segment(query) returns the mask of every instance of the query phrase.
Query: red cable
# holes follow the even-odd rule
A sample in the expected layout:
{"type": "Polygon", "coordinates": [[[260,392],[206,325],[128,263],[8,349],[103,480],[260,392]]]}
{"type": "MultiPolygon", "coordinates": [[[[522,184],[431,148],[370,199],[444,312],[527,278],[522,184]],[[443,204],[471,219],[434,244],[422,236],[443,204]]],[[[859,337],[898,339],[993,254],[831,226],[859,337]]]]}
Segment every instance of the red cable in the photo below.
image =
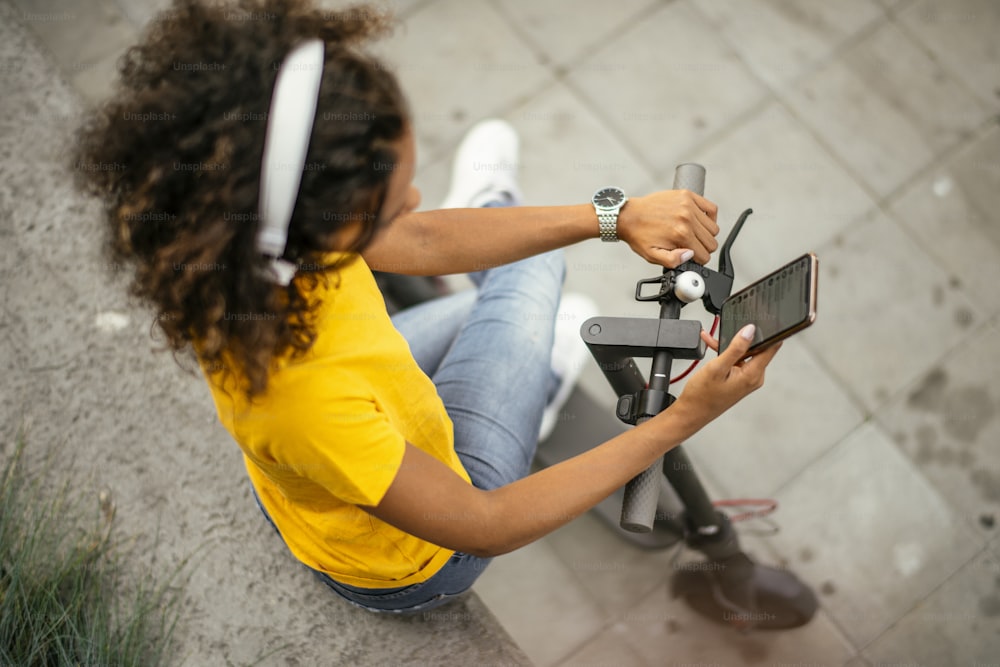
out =
{"type": "MultiPolygon", "coordinates": [[[[698,359],[693,361],[687,369],[677,376],[671,379],[670,382],[672,384],[681,380],[691,373],[701,360],[698,359]]],[[[717,315],[716,315],[710,330],[710,335],[714,336],[721,318],[717,315]]]]}
{"type": "MultiPolygon", "coordinates": [[[[729,520],[734,523],[754,518],[763,517],[775,511],[778,505],[777,501],[772,499],[759,499],[739,498],[735,499],[720,500],[712,502],[714,507],[759,507],[760,509],[751,510],[730,516],[729,520]]],[[[670,380],[671,384],[681,380],[691,373],[701,360],[699,359],[692,362],[690,366],[680,374],[670,380]]],[[[714,337],[720,321],[720,317],[716,315],[711,326],[710,335],[714,337]]]]}
{"type": "Polygon", "coordinates": [[[734,515],[729,517],[731,522],[737,522],[753,518],[757,518],[765,516],[775,511],[778,505],[777,501],[772,499],[758,499],[740,498],[714,501],[712,506],[719,507],[760,507],[763,509],[753,510],[734,515]]]}

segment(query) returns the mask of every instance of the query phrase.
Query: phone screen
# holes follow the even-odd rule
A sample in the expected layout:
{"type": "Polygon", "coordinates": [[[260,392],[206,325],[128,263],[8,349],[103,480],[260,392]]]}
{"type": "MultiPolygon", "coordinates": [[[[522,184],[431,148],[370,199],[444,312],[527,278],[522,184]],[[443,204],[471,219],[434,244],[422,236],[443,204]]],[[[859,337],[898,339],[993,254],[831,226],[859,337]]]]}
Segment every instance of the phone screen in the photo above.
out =
{"type": "Polygon", "coordinates": [[[784,338],[812,323],[816,313],[816,273],[818,265],[815,255],[806,254],[728,298],[723,304],[720,316],[720,351],[724,350],[743,326],[752,322],[757,326],[751,352],[770,343],[784,338]]]}

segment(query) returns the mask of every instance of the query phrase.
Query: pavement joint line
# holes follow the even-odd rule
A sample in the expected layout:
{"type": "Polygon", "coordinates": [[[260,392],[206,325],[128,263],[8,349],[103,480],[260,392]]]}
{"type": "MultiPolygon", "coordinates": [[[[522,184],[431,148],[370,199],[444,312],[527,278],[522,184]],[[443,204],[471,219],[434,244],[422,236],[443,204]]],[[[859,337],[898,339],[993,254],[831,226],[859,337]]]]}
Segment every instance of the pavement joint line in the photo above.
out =
{"type": "Polygon", "coordinates": [[[566,77],[562,81],[574,99],[582,106],[589,111],[599,124],[625,151],[640,168],[653,178],[654,183],[658,182],[657,176],[658,170],[642,155],[628,138],[611,122],[601,107],[594,105],[572,80],[566,77]]]}
{"type": "Polygon", "coordinates": [[[400,20],[405,19],[419,11],[423,10],[424,8],[436,3],[439,0],[420,0],[412,5],[401,10],[397,14],[400,20]]]}
{"type": "MultiPolygon", "coordinates": [[[[965,336],[961,338],[938,358],[935,363],[910,382],[903,384],[895,394],[891,394],[887,404],[891,404],[902,398],[907,390],[911,389],[915,383],[919,382],[927,373],[937,367],[946,366],[948,359],[957,354],[973,340],[993,329],[1000,329],[1000,313],[992,316],[987,316],[976,326],[970,327],[965,336]]],[[[990,537],[979,525],[975,517],[962,512],[942,495],[942,500],[956,515],[960,517],[971,533],[975,535],[985,548],[989,548],[993,543],[1000,547],[1000,536],[990,537]]],[[[882,428],[900,452],[929,484],[937,489],[924,474],[908,454],[897,446],[888,429],[882,428]]],[[[882,426],[881,422],[876,415],[875,420],[877,425],[882,426]]]]}
{"type": "MultiPolygon", "coordinates": [[[[890,20],[907,39],[915,44],[935,63],[948,75],[948,79],[955,82],[967,92],[971,98],[985,107],[990,106],[982,101],[977,90],[967,82],[965,78],[959,74],[957,70],[953,69],[949,63],[940,59],[935,51],[916,33],[911,30],[908,25],[897,20],[898,16],[893,16],[890,20]]],[[[914,5],[908,5],[904,11],[913,11],[914,5]]]]}
{"type": "Polygon", "coordinates": [[[862,651],[870,649],[877,641],[891,631],[904,619],[914,612],[949,582],[963,572],[966,568],[971,566],[974,562],[985,554],[990,555],[988,546],[984,545],[980,550],[976,552],[966,561],[962,563],[952,572],[939,581],[923,596],[917,600],[909,607],[894,621],[890,624],[880,633],[873,638],[861,648],[862,651]]]}
{"type": "Polygon", "coordinates": [[[788,490],[792,485],[796,483],[807,470],[818,465],[824,459],[832,456],[834,451],[846,441],[853,437],[859,430],[864,428],[872,419],[865,419],[853,428],[846,432],[823,451],[818,452],[798,469],[795,474],[783,482],[768,496],[776,499],[788,490]]]}
{"type": "MultiPolygon", "coordinates": [[[[550,78],[542,81],[533,89],[516,98],[510,102],[506,102],[479,117],[472,119],[470,125],[480,119],[504,117],[510,115],[519,108],[525,106],[550,88],[554,80],[550,78]]],[[[464,131],[454,138],[442,143],[440,147],[426,151],[428,156],[422,167],[426,168],[441,161],[450,160],[465,135],[464,131]]]]}
{"type": "MultiPolygon", "coordinates": [[[[834,235],[847,235],[849,229],[868,220],[874,215],[881,214],[888,218],[895,227],[921,249],[934,266],[936,266],[950,276],[957,277],[936,255],[932,248],[907,225],[903,224],[891,210],[893,205],[910,192],[921,180],[949,163],[963,151],[976,144],[983,134],[987,134],[994,124],[992,119],[988,119],[967,138],[960,138],[954,143],[933,156],[928,162],[884,196],[880,197],[868,188],[865,181],[831,150],[827,143],[806,124],[802,122],[785,100],[781,100],[787,111],[793,114],[797,121],[846,174],[860,186],[874,203],[874,206],[865,210],[857,219],[834,235]]],[[[973,298],[962,288],[962,293],[971,303],[973,298]]],[[[827,245],[830,239],[820,244],[827,245]]],[[[990,237],[990,243],[996,243],[990,237]]],[[[996,244],[999,250],[1000,244],[996,244]]]]}
{"type": "MultiPolygon", "coordinates": [[[[856,655],[860,655],[862,648],[856,645],[851,639],[846,629],[831,612],[828,608],[823,605],[821,598],[818,613],[826,618],[838,638],[844,645],[850,649],[849,653],[856,655]]],[[[849,664],[852,657],[844,664],[849,664]]]]}
{"type": "MultiPolygon", "coordinates": [[[[805,121],[790,102],[790,97],[794,90],[804,81],[806,77],[797,77],[795,84],[781,91],[777,98],[789,113],[845,172],[852,178],[879,208],[894,200],[907,190],[912,184],[945,160],[949,159],[964,146],[975,141],[975,136],[965,139],[960,136],[956,142],[934,153],[928,162],[884,195],[879,195],[853,167],[839,156],[819,133],[815,131],[812,125],[805,121]]],[[[874,21],[848,43],[845,42],[834,57],[830,59],[831,63],[841,60],[844,55],[883,26],[895,22],[887,20],[874,21]]],[[[995,124],[995,119],[991,114],[972,135],[985,128],[995,124]]],[[[949,79],[960,80],[948,69],[949,79]]],[[[815,67],[809,73],[814,73],[821,68],[815,67]]],[[[978,96],[972,96],[979,103],[978,96]]],[[[923,248],[923,242],[918,243],[923,248]]]]}
{"type": "MultiPolygon", "coordinates": [[[[643,169],[653,176],[654,183],[663,183],[672,182],[673,175],[671,166],[660,170],[649,162],[627,136],[618,130],[616,125],[604,114],[601,107],[594,104],[589,98],[569,77],[572,70],[586,59],[586,53],[562,66],[563,72],[559,75],[578,101],[590,111],[643,169]]],[[[760,79],[744,58],[726,41],[727,45],[744,67],[767,91],[759,100],[749,107],[724,123],[717,129],[706,134],[704,138],[692,145],[674,159],[684,161],[687,155],[695,156],[703,153],[738,131],[758,114],[763,112],[772,100],[776,99],[775,93],[764,81],[760,79]]],[[[651,5],[642,14],[647,17],[674,3],[668,2],[659,6],[651,5]]],[[[697,12],[710,27],[715,25],[702,14],[697,12]]]]}
{"type": "MultiPolygon", "coordinates": [[[[986,136],[995,130],[997,121],[992,115],[986,119],[966,137],[961,137],[953,144],[945,148],[926,164],[920,167],[912,176],[891,191],[887,193],[880,204],[884,209],[886,213],[896,219],[889,211],[897,203],[904,197],[910,194],[913,190],[922,180],[931,176],[935,171],[942,170],[948,167],[964,152],[974,147],[986,136]]],[[[906,234],[937,263],[940,263],[932,249],[906,225],[896,221],[906,234]]],[[[986,241],[995,247],[1000,251],[1000,242],[988,235],[986,241]]],[[[951,275],[955,275],[945,266],[940,267],[951,275]]]]}
{"type": "Polygon", "coordinates": [[[908,194],[910,189],[922,179],[948,164],[962,152],[978,143],[984,136],[989,134],[997,125],[997,119],[991,115],[982,121],[979,126],[973,129],[967,137],[961,137],[953,143],[945,147],[910,177],[885,195],[880,203],[890,206],[894,205],[904,196],[908,194]]]}
{"type": "MultiPolygon", "coordinates": [[[[127,24],[128,24],[137,30],[140,30],[144,27],[133,21],[131,17],[122,4],[121,0],[112,0],[113,4],[115,5],[127,24]]],[[[93,0],[77,0],[83,2],[90,2],[93,0]]]]}
{"type": "Polygon", "coordinates": [[[863,191],[877,207],[881,197],[855,169],[835,151],[826,139],[809,123],[799,114],[791,103],[787,94],[780,94],[777,99],[800,127],[814,140],[833,162],[840,169],[863,191]]]}
{"type": "MultiPolygon", "coordinates": [[[[83,109],[88,106],[86,102],[87,98],[86,92],[77,87],[75,75],[68,70],[52,50],[52,43],[47,36],[39,32],[32,27],[25,24],[18,13],[23,12],[19,4],[22,0],[9,0],[9,4],[15,11],[16,17],[22,28],[22,33],[29,39],[33,41],[37,50],[48,62],[52,69],[56,73],[63,84],[71,93],[78,108],[83,109]]],[[[80,0],[85,3],[94,4],[94,0],[80,0]]]]}
{"type": "MultiPolygon", "coordinates": [[[[121,6],[114,0],[77,0],[79,4],[71,5],[82,15],[111,10],[118,20],[119,24],[129,29],[129,40],[131,44],[136,38],[134,26],[122,10],[121,6]]],[[[29,29],[39,40],[45,46],[57,68],[66,77],[74,78],[67,72],[71,63],[64,63],[61,57],[53,47],[53,35],[39,30],[33,25],[29,25],[29,29]]],[[[95,54],[93,61],[98,62],[116,53],[120,47],[116,43],[118,35],[115,31],[110,31],[104,36],[109,39],[92,38],[88,40],[89,45],[95,42],[103,44],[102,50],[95,54]]],[[[15,7],[24,15],[31,0],[13,0],[15,7]]],[[[109,26],[103,25],[102,30],[109,26]]]]}
{"type": "MultiPolygon", "coordinates": [[[[550,61],[552,71],[556,79],[564,84],[576,100],[596,118],[598,122],[625,150],[642,170],[652,177],[655,184],[662,180],[658,170],[643,155],[604,113],[602,107],[594,104],[589,98],[571,79],[569,75],[595,52],[607,49],[607,45],[598,40],[591,46],[584,49],[574,58],[559,64],[550,61]]],[[[639,22],[657,13],[664,11],[677,0],[666,0],[649,4],[631,18],[635,24],[629,29],[634,29],[639,22]]],[[[624,29],[621,34],[629,31],[624,29]]]]}
{"type": "MultiPolygon", "coordinates": [[[[696,155],[703,154],[718,146],[743,129],[750,123],[765,113],[770,105],[777,101],[773,93],[769,91],[756,102],[744,111],[730,119],[715,131],[707,134],[701,142],[697,143],[678,158],[678,160],[687,161],[684,155],[696,155]]],[[[669,167],[663,172],[659,174],[659,179],[672,181],[673,175],[673,167],[669,167]]],[[[710,191],[706,196],[711,199],[710,191]]]]}
{"type": "MultiPolygon", "coordinates": [[[[980,541],[980,549],[971,557],[959,565],[936,584],[921,598],[894,618],[887,621],[883,630],[864,645],[858,646],[851,641],[845,629],[832,612],[827,612],[826,607],[820,604],[820,613],[826,612],[827,617],[847,641],[847,645],[862,653],[906,617],[949,580],[958,575],[964,568],[989,549],[989,544],[980,541]]],[[[779,487],[772,497],[777,497],[799,478],[807,469],[819,464],[822,459],[832,456],[834,451],[870,421],[873,427],[880,431],[897,451],[908,468],[911,476],[919,477],[925,485],[937,492],[936,488],[926,477],[907,454],[899,449],[891,435],[878,420],[866,420],[853,429],[831,447],[817,455],[791,478],[779,487]]],[[[944,505],[957,515],[957,509],[945,498],[939,494],[944,505]]],[[[978,533],[970,528],[969,532],[978,533]]]]}
{"type": "Polygon", "coordinates": [[[521,23],[517,21],[500,0],[488,0],[505,19],[516,34],[546,64],[552,65],[556,74],[564,73],[583,62],[591,52],[607,44],[607,38],[612,38],[639,24],[643,20],[672,3],[674,0],[668,0],[664,2],[660,0],[646,0],[648,4],[624,18],[600,37],[592,42],[584,45],[576,56],[564,62],[558,62],[542,50],[541,46],[521,27],[521,23]]]}
{"type": "MultiPolygon", "coordinates": [[[[584,583],[583,573],[577,568],[572,567],[552,548],[555,559],[561,564],[565,565],[578,591],[582,591],[585,596],[601,612],[601,621],[598,630],[589,637],[574,645],[560,658],[556,661],[556,665],[571,664],[567,661],[596,636],[612,629],[618,621],[617,616],[607,613],[601,598],[592,593],[590,589],[584,583]]],[[[669,571],[665,566],[663,576],[650,580],[649,586],[637,595],[635,599],[640,600],[653,593],[662,585],[667,585],[669,578],[669,571]]],[[[675,549],[671,548],[671,550],[662,552],[664,563],[668,562],[675,549]]]]}
{"type": "MultiPolygon", "coordinates": [[[[944,351],[931,365],[920,372],[917,376],[906,381],[894,392],[890,393],[883,403],[860,425],[851,431],[851,434],[869,422],[882,433],[905,460],[913,475],[919,477],[937,492],[937,488],[914,461],[911,456],[899,447],[892,433],[879,415],[887,408],[897,403],[922,378],[930,371],[939,366],[946,365],[948,358],[959,352],[982,332],[997,324],[987,320],[972,328],[950,348],[944,351]]],[[[962,522],[971,534],[976,536],[977,540],[985,546],[989,538],[979,529],[974,520],[963,512],[944,496],[938,492],[944,505],[948,507],[956,517],[961,517],[962,522]]],[[[796,473],[796,477],[803,473],[804,469],[796,473]]],[[[1000,316],[996,319],[1000,323],[1000,316]]]]}
{"type": "MultiPolygon", "coordinates": [[[[483,119],[487,118],[507,116],[518,108],[527,104],[550,88],[553,80],[557,80],[550,62],[542,62],[533,44],[526,40],[520,30],[507,15],[506,12],[497,7],[495,2],[489,1],[488,5],[504,20],[521,44],[535,56],[538,65],[544,68],[549,76],[545,78],[533,89],[526,92],[512,101],[503,103],[489,112],[482,115],[483,119]]],[[[464,131],[456,137],[442,143],[438,148],[427,151],[427,158],[423,165],[425,168],[450,158],[464,137],[464,131]]],[[[426,0],[406,12],[399,15],[400,23],[438,2],[440,0],[426,0]]]]}
{"type": "MultiPolygon", "coordinates": [[[[827,362],[806,336],[802,341],[803,347],[825,374],[837,387],[842,395],[846,397],[862,415],[865,422],[873,417],[877,408],[869,409],[860,393],[855,390],[848,381],[840,376],[835,366],[827,362]]],[[[877,206],[873,206],[860,213],[856,219],[848,223],[824,240],[816,244],[815,251],[821,258],[825,248],[829,247],[840,236],[846,237],[851,235],[853,229],[861,227],[869,222],[873,216],[877,214],[877,206]]]]}
{"type": "MultiPolygon", "coordinates": [[[[782,80],[777,86],[773,85],[759,75],[754,67],[749,62],[745,61],[731,39],[720,30],[718,36],[736,54],[758,81],[771,90],[776,96],[780,96],[784,91],[794,88],[803,80],[810,76],[827,64],[836,61],[857,42],[861,41],[869,35],[875,32],[879,26],[888,22],[888,17],[884,14],[860,26],[852,33],[831,45],[827,52],[809,63],[798,73],[786,80],[782,80]]],[[[712,27],[717,27],[714,21],[700,9],[696,3],[691,3],[691,7],[712,27]]]]}

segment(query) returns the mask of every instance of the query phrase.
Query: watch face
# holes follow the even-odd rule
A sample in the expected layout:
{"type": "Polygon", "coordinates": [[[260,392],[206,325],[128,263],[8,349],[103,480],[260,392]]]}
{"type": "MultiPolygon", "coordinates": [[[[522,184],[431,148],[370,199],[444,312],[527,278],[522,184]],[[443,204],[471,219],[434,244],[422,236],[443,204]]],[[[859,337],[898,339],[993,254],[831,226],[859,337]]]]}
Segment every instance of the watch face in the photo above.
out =
{"type": "Polygon", "coordinates": [[[623,190],[617,187],[606,187],[598,191],[594,196],[593,201],[595,205],[601,208],[615,208],[621,205],[625,199],[625,194],[623,190]]]}

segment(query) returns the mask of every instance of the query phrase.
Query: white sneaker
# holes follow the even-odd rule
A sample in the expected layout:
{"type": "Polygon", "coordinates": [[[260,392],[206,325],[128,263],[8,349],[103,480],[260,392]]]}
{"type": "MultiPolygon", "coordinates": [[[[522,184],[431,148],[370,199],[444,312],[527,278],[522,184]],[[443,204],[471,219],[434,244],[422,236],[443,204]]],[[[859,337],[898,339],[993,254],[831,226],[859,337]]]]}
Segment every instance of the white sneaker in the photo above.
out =
{"type": "Polygon", "coordinates": [[[490,119],[478,123],[470,129],[457,149],[453,165],[450,191],[439,208],[475,208],[494,202],[502,202],[518,206],[522,198],[517,182],[519,147],[518,135],[512,126],[504,120],[490,119]]]}
{"type": "Polygon", "coordinates": [[[599,314],[596,303],[585,295],[574,293],[567,293],[562,295],[556,319],[551,364],[552,371],[560,380],[560,384],[554,396],[545,409],[539,435],[539,442],[546,440],[551,434],[559,420],[560,412],[570,395],[580,374],[591,355],[580,334],[580,328],[585,321],[599,314]]]}

